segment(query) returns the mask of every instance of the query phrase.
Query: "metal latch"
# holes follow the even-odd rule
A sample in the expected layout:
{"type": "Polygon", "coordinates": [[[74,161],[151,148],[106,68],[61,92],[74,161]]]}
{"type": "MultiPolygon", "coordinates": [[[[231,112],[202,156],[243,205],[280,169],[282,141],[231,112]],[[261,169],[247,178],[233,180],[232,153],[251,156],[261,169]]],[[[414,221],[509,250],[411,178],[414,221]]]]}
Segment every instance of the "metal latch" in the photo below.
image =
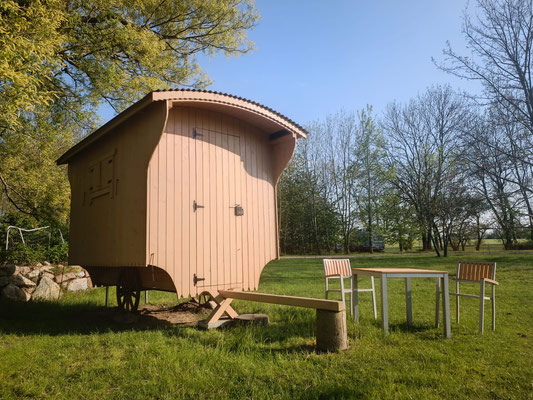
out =
{"type": "Polygon", "coordinates": [[[240,216],[244,215],[244,210],[241,206],[237,204],[237,206],[236,204],[234,208],[235,210],[235,214],[236,216],[240,216]]]}
{"type": "Polygon", "coordinates": [[[199,278],[195,273],[193,276],[193,282],[195,287],[199,281],[203,281],[206,279],[204,278],[199,278]]]}
{"type": "Polygon", "coordinates": [[[205,207],[202,205],[197,204],[196,200],[194,200],[193,203],[193,211],[195,212],[198,210],[196,209],[203,208],[205,207]]]}

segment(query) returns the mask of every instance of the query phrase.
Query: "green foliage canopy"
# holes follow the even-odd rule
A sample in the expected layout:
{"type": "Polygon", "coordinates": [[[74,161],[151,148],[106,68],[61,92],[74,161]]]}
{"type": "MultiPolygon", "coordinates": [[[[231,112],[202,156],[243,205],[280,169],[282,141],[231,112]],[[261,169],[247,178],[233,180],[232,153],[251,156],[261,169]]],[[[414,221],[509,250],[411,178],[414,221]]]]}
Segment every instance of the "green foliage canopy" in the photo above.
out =
{"type": "Polygon", "coordinates": [[[96,114],[102,103],[107,103],[118,112],[151,90],[174,87],[202,88],[210,83],[198,64],[198,55],[221,53],[230,56],[250,51],[253,45],[247,38],[247,30],[253,27],[258,18],[252,0],[96,0],[91,2],[75,0],[64,1],[54,0],[5,0],[0,3],[0,188],[0,211],[14,211],[28,215],[38,221],[66,223],[69,200],[65,171],[54,166],[55,159],[78,139],[92,129],[98,121],[96,114]]]}

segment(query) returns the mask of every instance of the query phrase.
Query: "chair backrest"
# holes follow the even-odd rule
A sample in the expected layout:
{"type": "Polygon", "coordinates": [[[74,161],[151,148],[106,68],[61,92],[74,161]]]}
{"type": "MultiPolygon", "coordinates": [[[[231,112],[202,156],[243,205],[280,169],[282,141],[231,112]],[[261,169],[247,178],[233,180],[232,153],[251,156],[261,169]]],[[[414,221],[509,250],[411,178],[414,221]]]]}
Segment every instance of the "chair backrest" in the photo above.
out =
{"type": "Polygon", "coordinates": [[[464,262],[458,262],[457,269],[457,279],[461,280],[474,281],[479,281],[484,278],[495,280],[496,267],[496,263],[486,263],[464,262]]]}
{"type": "Polygon", "coordinates": [[[326,277],[337,276],[351,276],[352,274],[351,267],[349,259],[323,259],[324,271],[326,277]]]}

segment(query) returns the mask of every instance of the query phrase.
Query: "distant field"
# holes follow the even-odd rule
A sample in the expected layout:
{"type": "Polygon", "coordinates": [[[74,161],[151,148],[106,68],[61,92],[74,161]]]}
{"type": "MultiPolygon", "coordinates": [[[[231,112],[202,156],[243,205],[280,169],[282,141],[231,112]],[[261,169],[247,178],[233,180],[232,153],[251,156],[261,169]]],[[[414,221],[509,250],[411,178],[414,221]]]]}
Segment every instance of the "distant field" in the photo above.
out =
{"type": "MultiPolygon", "coordinates": [[[[142,327],[95,322],[103,309],[104,289],[97,289],[86,293],[69,295],[56,303],[0,304],[0,399],[36,398],[41,399],[233,399],[237,398],[314,399],[344,398],[467,399],[533,399],[533,253],[469,255],[468,259],[498,262],[497,279],[502,284],[497,289],[497,332],[490,331],[490,306],[487,313],[486,332],[482,337],[477,330],[478,302],[472,299],[462,299],[462,324],[455,324],[455,301],[451,301],[452,339],[442,339],[442,329],[434,327],[434,280],[413,279],[413,328],[406,325],[403,283],[396,279],[389,282],[390,319],[391,335],[384,336],[378,322],[373,321],[369,294],[360,294],[362,320],[358,325],[348,316],[349,350],[338,354],[318,354],[313,351],[315,316],[313,310],[236,301],[235,308],[240,312],[258,312],[270,315],[271,323],[265,327],[244,327],[206,332],[190,327],[142,327]]],[[[269,264],[262,274],[259,290],[264,292],[324,298],[321,259],[283,259],[269,264]]],[[[354,257],[352,266],[369,267],[405,267],[443,269],[453,273],[459,256],[438,259],[432,255],[409,257],[391,255],[387,257],[354,257]]],[[[151,293],[151,303],[174,304],[177,300],[173,294],[151,293]]],[[[471,289],[477,294],[478,286],[471,289]]]]}

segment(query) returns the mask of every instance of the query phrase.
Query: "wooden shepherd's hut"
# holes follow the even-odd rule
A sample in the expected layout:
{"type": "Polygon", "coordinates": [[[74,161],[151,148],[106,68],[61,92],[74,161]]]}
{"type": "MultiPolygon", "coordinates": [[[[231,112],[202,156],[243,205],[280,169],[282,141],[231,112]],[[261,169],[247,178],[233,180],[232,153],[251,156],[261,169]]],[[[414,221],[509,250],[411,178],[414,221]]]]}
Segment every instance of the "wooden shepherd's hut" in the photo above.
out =
{"type": "Polygon", "coordinates": [[[232,288],[246,290],[256,289],[262,269],[270,261],[279,257],[276,192],[278,179],[291,158],[298,138],[306,137],[306,131],[293,121],[269,108],[248,100],[222,93],[190,90],[153,91],[77,144],[58,159],[57,164],[67,164],[71,190],[70,243],[69,263],[84,266],[89,272],[95,285],[117,286],[117,297],[121,306],[128,309],[137,307],[140,291],[153,289],[176,292],[181,297],[195,296],[203,292],[232,288]]]}

